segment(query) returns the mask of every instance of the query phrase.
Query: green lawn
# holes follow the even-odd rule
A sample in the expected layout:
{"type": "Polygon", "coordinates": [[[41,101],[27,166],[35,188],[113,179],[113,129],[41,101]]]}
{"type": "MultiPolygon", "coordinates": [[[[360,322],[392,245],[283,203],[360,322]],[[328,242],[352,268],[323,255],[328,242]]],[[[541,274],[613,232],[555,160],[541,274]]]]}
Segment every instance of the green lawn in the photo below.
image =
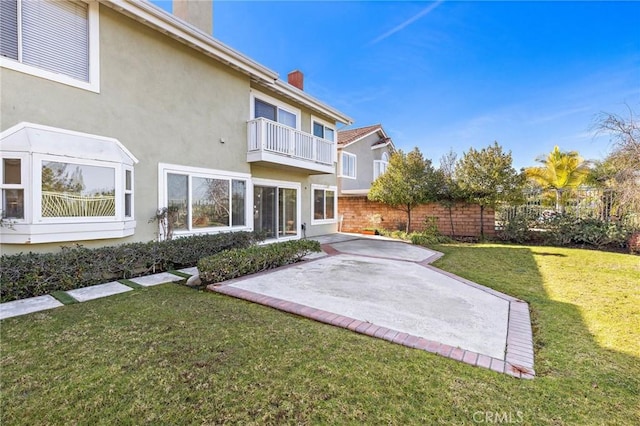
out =
{"type": "Polygon", "coordinates": [[[537,378],[522,380],[286,314],[265,307],[176,285],[146,288],[92,302],[80,303],[49,311],[1,321],[0,378],[1,424],[210,424],[214,423],[255,424],[311,423],[340,424],[460,424],[489,423],[486,418],[531,424],[640,424],[640,257],[620,254],[563,248],[455,244],[435,247],[446,254],[436,266],[528,301],[533,313],[537,378]]]}

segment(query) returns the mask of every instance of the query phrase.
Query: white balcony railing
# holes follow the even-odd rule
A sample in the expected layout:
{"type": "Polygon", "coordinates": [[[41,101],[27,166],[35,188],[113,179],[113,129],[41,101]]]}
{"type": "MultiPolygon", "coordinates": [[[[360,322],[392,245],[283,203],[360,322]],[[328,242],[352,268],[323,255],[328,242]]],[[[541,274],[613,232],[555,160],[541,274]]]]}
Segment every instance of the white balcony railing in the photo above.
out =
{"type": "Polygon", "coordinates": [[[334,142],[320,138],[308,133],[303,132],[270,120],[263,118],[257,118],[248,122],[248,148],[249,152],[268,152],[285,156],[300,160],[317,163],[327,166],[333,166],[335,156],[334,152],[335,148],[334,142]]]}

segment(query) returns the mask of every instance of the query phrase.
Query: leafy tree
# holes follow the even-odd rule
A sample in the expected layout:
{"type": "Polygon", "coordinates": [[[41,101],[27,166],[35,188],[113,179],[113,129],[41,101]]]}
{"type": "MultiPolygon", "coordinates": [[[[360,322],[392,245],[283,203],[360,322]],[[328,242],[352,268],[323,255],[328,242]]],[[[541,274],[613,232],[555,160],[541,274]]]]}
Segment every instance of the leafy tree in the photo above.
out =
{"type": "Polygon", "coordinates": [[[535,160],[543,165],[539,167],[530,167],[525,169],[525,173],[526,177],[540,185],[544,190],[554,190],[556,198],[556,211],[561,213],[564,212],[563,194],[568,190],[574,189],[584,183],[590,173],[590,164],[582,159],[576,151],[561,152],[559,147],[555,146],[553,150],[545,157],[540,157],[535,160]]]}
{"type": "Polygon", "coordinates": [[[407,213],[406,232],[410,232],[412,210],[417,206],[435,200],[440,181],[439,176],[434,169],[429,159],[425,159],[417,147],[406,155],[401,149],[391,155],[386,172],[378,177],[373,183],[367,197],[372,201],[376,201],[384,203],[407,213]]]}
{"type": "Polygon", "coordinates": [[[605,187],[615,188],[618,199],[622,212],[640,214],[640,124],[634,116],[632,109],[628,106],[629,114],[627,118],[611,113],[603,113],[598,116],[596,127],[597,132],[609,134],[612,142],[612,150],[605,160],[597,165],[592,176],[595,181],[605,187]]]}
{"type": "Polygon", "coordinates": [[[452,210],[456,203],[463,202],[467,200],[466,196],[457,181],[455,175],[457,159],[457,154],[453,151],[442,156],[440,160],[440,167],[436,172],[440,174],[441,183],[437,193],[437,201],[442,205],[448,209],[451,230],[450,235],[453,239],[455,233],[452,210]]]}
{"type": "Polygon", "coordinates": [[[511,152],[504,153],[501,146],[496,142],[480,151],[470,148],[456,164],[455,175],[457,181],[468,200],[480,204],[481,219],[481,238],[484,238],[484,211],[486,207],[494,208],[501,202],[519,200],[522,196],[523,177],[513,168],[511,152]]]}

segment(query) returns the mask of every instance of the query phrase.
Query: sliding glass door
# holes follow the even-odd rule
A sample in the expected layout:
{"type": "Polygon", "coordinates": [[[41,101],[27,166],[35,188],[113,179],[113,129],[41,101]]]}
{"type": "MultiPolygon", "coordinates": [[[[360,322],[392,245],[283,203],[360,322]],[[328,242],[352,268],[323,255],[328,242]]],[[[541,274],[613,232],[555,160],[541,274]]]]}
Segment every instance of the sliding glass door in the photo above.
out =
{"type": "Polygon", "coordinates": [[[264,232],[267,238],[277,239],[291,237],[296,237],[298,234],[298,196],[297,189],[274,186],[268,186],[256,185],[254,188],[254,230],[258,232],[264,232]]]}

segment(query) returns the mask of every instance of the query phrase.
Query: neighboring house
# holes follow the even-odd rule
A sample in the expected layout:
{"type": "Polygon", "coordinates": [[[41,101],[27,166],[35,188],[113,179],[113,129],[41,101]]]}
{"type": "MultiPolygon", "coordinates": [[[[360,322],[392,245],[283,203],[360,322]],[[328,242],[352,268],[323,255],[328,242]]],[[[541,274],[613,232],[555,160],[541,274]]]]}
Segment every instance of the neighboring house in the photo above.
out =
{"type": "Polygon", "coordinates": [[[0,155],[0,192],[5,226],[0,227],[1,253],[56,250],[60,245],[80,243],[88,247],[157,239],[159,225],[151,220],[158,208],[171,207],[175,210],[175,236],[245,230],[265,231],[271,240],[294,239],[337,231],[336,123],[351,124],[350,117],[303,92],[302,72],[292,72],[285,83],[277,74],[211,37],[211,11],[210,1],[195,1],[173,9],[185,17],[198,17],[189,23],[143,0],[38,1],[2,0],[0,46],[0,155]]]}
{"type": "Polygon", "coordinates": [[[386,171],[390,156],[395,149],[392,141],[379,123],[375,125],[338,131],[338,187],[340,196],[367,195],[372,183],[378,176],[386,171]]]}

